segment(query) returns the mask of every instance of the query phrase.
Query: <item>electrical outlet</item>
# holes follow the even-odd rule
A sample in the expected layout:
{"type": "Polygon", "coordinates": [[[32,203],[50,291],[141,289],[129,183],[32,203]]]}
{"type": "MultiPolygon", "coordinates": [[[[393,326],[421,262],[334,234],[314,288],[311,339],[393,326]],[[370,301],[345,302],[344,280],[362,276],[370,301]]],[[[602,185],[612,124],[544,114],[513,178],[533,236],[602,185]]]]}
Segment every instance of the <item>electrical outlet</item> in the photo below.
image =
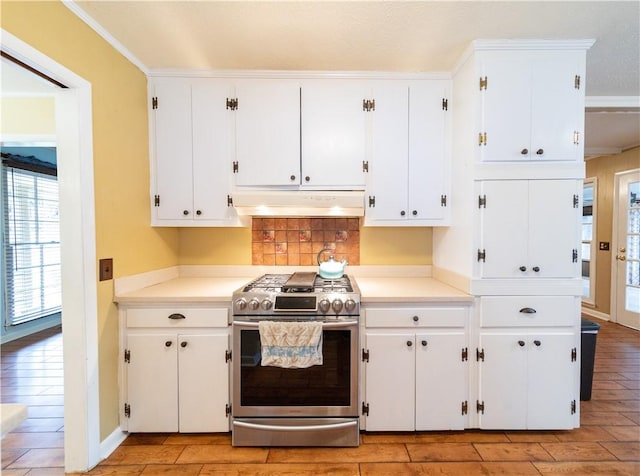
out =
{"type": "Polygon", "coordinates": [[[99,281],[111,280],[113,277],[113,258],[108,258],[106,259],[99,259],[99,281]]]}

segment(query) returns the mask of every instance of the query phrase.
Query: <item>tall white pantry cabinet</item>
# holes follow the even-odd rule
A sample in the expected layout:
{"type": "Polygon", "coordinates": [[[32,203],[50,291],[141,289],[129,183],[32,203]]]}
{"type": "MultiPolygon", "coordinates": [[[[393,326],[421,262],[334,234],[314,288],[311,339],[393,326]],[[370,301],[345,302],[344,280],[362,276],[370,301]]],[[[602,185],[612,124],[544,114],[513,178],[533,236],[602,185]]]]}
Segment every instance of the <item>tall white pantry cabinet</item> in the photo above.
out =
{"type": "Polygon", "coordinates": [[[469,337],[470,384],[469,426],[487,429],[566,429],[579,427],[580,361],[580,308],[582,288],[580,274],[580,228],[582,204],[585,74],[586,52],[594,40],[476,40],[454,71],[451,107],[453,112],[452,180],[452,226],[434,229],[433,259],[434,275],[467,291],[475,297],[469,337]]]}

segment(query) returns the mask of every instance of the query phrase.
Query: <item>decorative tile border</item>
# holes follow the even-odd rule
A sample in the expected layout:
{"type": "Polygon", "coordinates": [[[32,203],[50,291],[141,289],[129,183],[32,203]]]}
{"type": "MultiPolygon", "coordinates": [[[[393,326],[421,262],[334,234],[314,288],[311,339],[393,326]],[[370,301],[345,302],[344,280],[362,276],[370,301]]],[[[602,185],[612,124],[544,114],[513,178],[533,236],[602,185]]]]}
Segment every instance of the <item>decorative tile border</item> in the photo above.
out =
{"type": "Polygon", "coordinates": [[[312,218],[252,218],[252,265],[280,265],[305,266],[317,264],[317,254],[324,248],[331,248],[336,260],[346,259],[350,265],[360,265],[360,218],[312,218]]]}

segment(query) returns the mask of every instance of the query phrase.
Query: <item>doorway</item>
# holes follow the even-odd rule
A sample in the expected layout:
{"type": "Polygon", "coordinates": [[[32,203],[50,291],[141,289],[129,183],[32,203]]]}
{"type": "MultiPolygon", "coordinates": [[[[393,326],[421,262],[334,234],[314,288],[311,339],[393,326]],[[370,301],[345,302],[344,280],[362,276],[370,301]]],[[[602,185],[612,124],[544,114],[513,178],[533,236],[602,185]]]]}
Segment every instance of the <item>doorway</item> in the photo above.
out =
{"type": "Polygon", "coordinates": [[[614,199],[613,234],[614,252],[612,258],[612,308],[615,313],[614,320],[619,324],[640,330],[640,169],[636,169],[615,174],[614,199]]]}

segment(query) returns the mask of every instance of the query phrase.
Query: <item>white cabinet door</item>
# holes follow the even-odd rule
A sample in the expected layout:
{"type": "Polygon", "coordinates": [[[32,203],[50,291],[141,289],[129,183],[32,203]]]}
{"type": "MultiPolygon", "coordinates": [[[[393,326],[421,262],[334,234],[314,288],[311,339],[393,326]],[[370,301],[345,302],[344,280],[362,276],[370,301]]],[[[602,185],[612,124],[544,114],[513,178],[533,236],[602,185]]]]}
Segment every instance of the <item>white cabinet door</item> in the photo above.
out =
{"type": "Polygon", "coordinates": [[[178,351],[179,371],[179,432],[226,432],[229,428],[226,406],[229,401],[229,367],[225,360],[225,352],[229,349],[228,334],[216,335],[180,335],[178,351]]]}
{"type": "Polygon", "coordinates": [[[229,82],[212,79],[194,79],[192,85],[193,160],[193,211],[190,217],[195,220],[231,220],[236,218],[233,207],[228,206],[227,196],[231,195],[231,182],[233,134],[233,113],[226,108],[226,99],[232,95],[233,87],[229,82]]]}
{"type": "Polygon", "coordinates": [[[238,170],[236,177],[236,184],[242,186],[259,186],[296,185],[300,184],[300,84],[296,81],[263,79],[237,80],[236,87],[236,94],[238,101],[238,107],[236,113],[236,158],[238,170]]]}
{"type": "Polygon", "coordinates": [[[370,431],[413,431],[415,427],[414,411],[415,407],[415,335],[411,333],[394,333],[376,334],[366,333],[366,345],[369,351],[369,360],[366,364],[365,400],[369,406],[369,413],[366,419],[366,428],[370,431]]]}
{"type": "Polygon", "coordinates": [[[527,336],[528,360],[528,429],[570,429],[575,427],[570,403],[579,399],[579,393],[575,387],[575,376],[579,369],[576,361],[572,361],[571,354],[572,349],[576,347],[576,339],[571,332],[549,334],[532,333],[527,336]]]}
{"type": "Polygon", "coordinates": [[[527,345],[523,334],[501,334],[481,333],[480,338],[480,349],[484,354],[484,360],[479,361],[479,402],[485,406],[479,415],[480,428],[487,429],[525,429],[527,425],[527,393],[528,389],[527,364],[527,345]]]}
{"type": "Polygon", "coordinates": [[[367,114],[372,114],[363,110],[363,100],[370,99],[371,92],[370,87],[364,80],[333,80],[311,81],[304,82],[302,89],[301,111],[302,121],[301,127],[302,143],[302,184],[313,188],[336,187],[363,189],[365,184],[365,174],[362,166],[366,156],[366,130],[367,114]]]}
{"type": "Polygon", "coordinates": [[[576,75],[580,75],[582,59],[574,52],[519,52],[485,53],[481,62],[481,79],[487,78],[486,88],[481,85],[480,92],[482,116],[480,133],[486,133],[486,145],[481,145],[481,159],[487,161],[537,161],[582,160],[581,153],[582,149],[574,139],[575,133],[580,136],[583,129],[583,113],[584,87],[576,87],[576,75]]]}
{"type": "Polygon", "coordinates": [[[574,253],[578,253],[579,207],[573,203],[579,199],[578,180],[505,180],[501,181],[481,181],[480,186],[480,196],[486,199],[486,203],[480,209],[480,252],[485,252],[484,261],[480,257],[480,275],[484,278],[538,277],[569,278],[578,276],[578,258],[574,253]]]}
{"type": "Polygon", "coordinates": [[[127,344],[131,361],[127,364],[127,395],[125,403],[129,405],[130,413],[127,424],[129,432],[178,432],[178,379],[177,356],[177,339],[175,334],[151,334],[145,335],[137,334],[127,336],[127,344]]]}
{"type": "Polygon", "coordinates": [[[462,413],[462,403],[468,400],[467,385],[468,374],[467,370],[468,362],[462,361],[462,350],[466,345],[466,339],[463,331],[446,333],[419,333],[416,337],[416,404],[415,429],[419,431],[428,430],[460,430],[465,428],[466,418],[462,413]]]}
{"type": "Polygon", "coordinates": [[[181,78],[154,78],[153,97],[157,98],[157,107],[151,110],[153,123],[154,171],[152,179],[154,184],[152,206],[157,220],[184,220],[191,219],[193,208],[192,122],[191,111],[191,84],[189,79],[181,78]]]}

